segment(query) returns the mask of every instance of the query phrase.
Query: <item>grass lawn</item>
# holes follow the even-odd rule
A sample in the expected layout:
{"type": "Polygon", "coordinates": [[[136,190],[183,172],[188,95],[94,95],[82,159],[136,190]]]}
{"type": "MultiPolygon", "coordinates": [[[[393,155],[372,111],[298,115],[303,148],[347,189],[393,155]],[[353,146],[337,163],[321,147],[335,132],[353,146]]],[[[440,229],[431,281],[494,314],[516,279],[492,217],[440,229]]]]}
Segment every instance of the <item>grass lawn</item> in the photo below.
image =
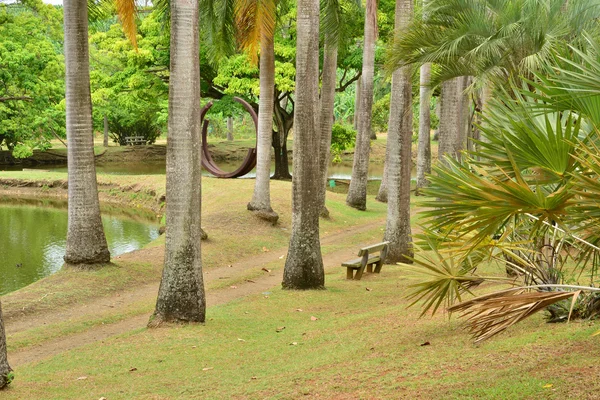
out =
{"type": "Polygon", "coordinates": [[[595,328],[588,323],[546,325],[539,317],[532,318],[499,337],[477,346],[473,345],[458,323],[441,316],[418,319],[419,309],[406,309],[405,295],[407,282],[400,267],[385,266],[381,275],[358,282],[345,280],[338,272],[327,274],[327,290],[314,292],[290,292],[277,289],[210,309],[206,325],[177,326],[151,330],[141,329],[34,364],[19,367],[14,385],[2,396],[7,399],[31,398],[48,399],[132,399],[204,398],[209,399],[295,399],[301,397],[331,399],[381,398],[482,399],[596,398],[600,385],[597,377],[600,369],[595,351],[598,339],[589,337],[595,328]]]}

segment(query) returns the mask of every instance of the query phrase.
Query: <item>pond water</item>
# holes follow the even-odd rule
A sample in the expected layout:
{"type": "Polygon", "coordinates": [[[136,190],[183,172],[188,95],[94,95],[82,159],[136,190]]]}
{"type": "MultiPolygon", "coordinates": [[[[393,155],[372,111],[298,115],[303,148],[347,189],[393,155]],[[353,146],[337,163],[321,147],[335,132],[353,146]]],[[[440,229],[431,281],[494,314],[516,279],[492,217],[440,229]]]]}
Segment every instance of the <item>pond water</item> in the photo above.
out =
{"type": "MultiPolygon", "coordinates": [[[[0,210],[0,296],[30,284],[59,270],[63,264],[67,226],[67,213],[65,205],[42,203],[25,205],[1,202],[0,210]]],[[[138,249],[158,237],[158,223],[112,215],[103,215],[103,223],[112,257],[138,249]]]]}

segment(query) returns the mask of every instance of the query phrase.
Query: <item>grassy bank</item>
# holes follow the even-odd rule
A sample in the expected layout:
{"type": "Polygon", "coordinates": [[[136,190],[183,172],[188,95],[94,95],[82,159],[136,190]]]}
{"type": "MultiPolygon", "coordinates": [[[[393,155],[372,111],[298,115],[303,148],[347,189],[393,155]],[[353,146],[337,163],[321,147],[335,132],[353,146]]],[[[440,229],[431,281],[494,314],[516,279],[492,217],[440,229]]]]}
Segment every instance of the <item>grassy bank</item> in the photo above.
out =
{"type": "MultiPolygon", "coordinates": [[[[322,247],[326,262],[326,291],[282,291],[279,285],[291,223],[291,182],[272,182],[272,205],[281,217],[276,227],[261,221],[245,210],[255,183],[251,180],[203,179],[203,226],[210,238],[203,245],[203,261],[208,296],[222,296],[209,307],[206,325],[174,326],[147,331],[145,324],[154,304],[161,269],[164,242],[162,237],[141,250],[116,258],[110,266],[92,271],[66,270],[2,298],[7,319],[9,359],[21,353],[56,346],[58,341],[89,337],[82,347],[59,349],[48,356],[37,356],[15,368],[16,380],[1,397],[8,399],[179,399],[195,398],[204,399],[296,399],[300,397],[332,399],[531,399],[598,398],[600,383],[596,378],[600,370],[595,351],[599,339],[591,336],[599,326],[589,321],[566,324],[546,324],[539,314],[487,342],[474,346],[460,321],[442,314],[419,319],[420,308],[406,308],[411,279],[400,266],[384,266],[381,275],[368,275],[361,281],[347,281],[338,260],[352,257],[359,247],[382,239],[386,207],[369,196],[367,212],[360,212],[345,206],[345,194],[328,193],[328,207],[333,218],[321,222],[322,247]],[[121,324],[128,326],[117,335],[98,336],[101,329],[121,324]],[[267,278],[271,286],[258,286],[267,278]],[[78,308],[79,315],[68,314],[78,308]]],[[[134,208],[160,210],[164,201],[164,176],[133,176],[99,175],[101,198],[134,208]]],[[[0,172],[0,193],[25,196],[64,196],[65,173],[0,172]]]]}

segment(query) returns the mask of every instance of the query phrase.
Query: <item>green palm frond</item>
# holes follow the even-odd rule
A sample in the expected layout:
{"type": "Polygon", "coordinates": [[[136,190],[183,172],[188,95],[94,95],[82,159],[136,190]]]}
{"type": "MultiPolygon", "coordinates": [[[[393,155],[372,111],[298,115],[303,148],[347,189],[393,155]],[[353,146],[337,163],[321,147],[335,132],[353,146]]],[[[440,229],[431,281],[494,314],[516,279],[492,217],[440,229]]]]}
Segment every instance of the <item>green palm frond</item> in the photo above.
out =
{"type": "Polygon", "coordinates": [[[203,40],[207,46],[209,60],[216,65],[221,58],[234,54],[235,50],[235,0],[200,0],[199,8],[200,12],[200,18],[202,22],[202,32],[203,40]]]}
{"type": "Polygon", "coordinates": [[[422,205],[431,208],[421,214],[428,227],[434,230],[453,230],[462,234],[475,233],[468,241],[467,245],[474,245],[493,235],[515,216],[523,216],[528,213],[539,217],[532,228],[532,233],[544,230],[544,221],[562,222],[566,207],[570,205],[573,195],[566,186],[560,186],[555,191],[540,185],[530,185],[524,178],[519,169],[513,167],[509,173],[494,175],[482,168],[470,165],[468,161],[458,161],[447,157],[447,166],[440,165],[434,168],[435,173],[429,177],[431,185],[424,190],[425,194],[437,199],[423,202],[422,205]]]}

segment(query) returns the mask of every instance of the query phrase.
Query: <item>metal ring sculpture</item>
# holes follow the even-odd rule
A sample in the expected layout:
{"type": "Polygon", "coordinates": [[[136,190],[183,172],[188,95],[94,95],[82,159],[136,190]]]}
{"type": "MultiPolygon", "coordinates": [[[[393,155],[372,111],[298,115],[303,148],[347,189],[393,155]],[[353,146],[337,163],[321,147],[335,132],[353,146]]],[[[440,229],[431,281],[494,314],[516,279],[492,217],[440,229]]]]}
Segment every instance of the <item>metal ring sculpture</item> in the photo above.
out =
{"type": "MultiPolygon", "coordinates": [[[[248,149],[248,152],[240,167],[232,172],[227,172],[220,169],[211,157],[208,147],[207,137],[209,120],[204,119],[208,111],[214,103],[210,102],[201,109],[202,131],[202,156],[201,158],[202,166],[213,175],[219,178],[236,178],[248,174],[256,165],[256,147],[248,149]]],[[[257,132],[258,124],[257,115],[251,106],[247,102],[240,98],[234,96],[234,100],[241,104],[252,117],[255,127],[255,132],[257,132]]]]}

